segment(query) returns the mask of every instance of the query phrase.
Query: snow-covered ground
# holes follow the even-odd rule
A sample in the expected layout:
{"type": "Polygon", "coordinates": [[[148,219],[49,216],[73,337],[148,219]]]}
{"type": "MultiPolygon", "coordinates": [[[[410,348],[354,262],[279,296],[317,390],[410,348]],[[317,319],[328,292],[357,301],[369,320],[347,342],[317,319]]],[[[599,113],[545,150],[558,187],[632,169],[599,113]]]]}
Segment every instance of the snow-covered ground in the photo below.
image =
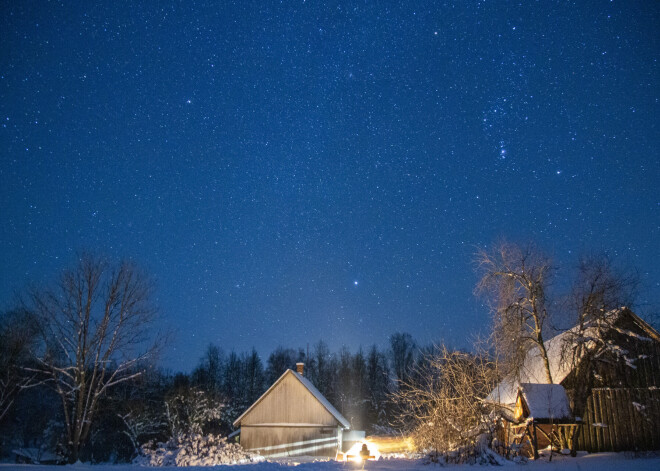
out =
{"type": "MultiPolygon", "coordinates": [[[[503,467],[511,470],[518,469],[522,471],[624,471],[628,470],[643,471],[660,471],[660,454],[648,457],[636,457],[628,453],[602,453],[600,454],[586,454],[575,458],[560,456],[554,456],[551,462],[546,458],[521,464],[507,463],[503,467]]],[[[326,471],[356,471],[362,468],[362,464],[352,463],[341,463],[333,461],[292,460],[251,464],[217,466],[212,469],[225,469],[229,471],[284,471],[288,470],[305,471],[313,470],[326,471]]],[[[18,470],[23,471],[146,471],[150,469],[156,470],[160,468],[147,468],[135,465],[92,465],[80,464],[61,467],[33,465],[21,465],[2,463],[0,467],[0,471],[18,470]]],[[[384,459],[376,462],[367,462],[364,469],[371,471],[429,471],[442,468],[457,469],[480,469],[476,466],[462,465],[450,465],[442,466],[425,464],[422,460],[392,459],[384,459]]],[[[185,470],[196,471],[210,471],[209,467],[189,467],[185,470]]],[[[172,470],[185,468],[166,468],[172,470]]]]}

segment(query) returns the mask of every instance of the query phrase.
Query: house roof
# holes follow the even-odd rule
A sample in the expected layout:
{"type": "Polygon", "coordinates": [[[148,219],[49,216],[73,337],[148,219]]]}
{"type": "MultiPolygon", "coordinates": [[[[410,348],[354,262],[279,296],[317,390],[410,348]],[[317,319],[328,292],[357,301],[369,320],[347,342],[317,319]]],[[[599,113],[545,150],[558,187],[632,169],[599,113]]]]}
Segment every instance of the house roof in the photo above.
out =
{"type": "Polygon", "coordinates": [[[558,384],[544,384],[522,383],[518,390],[518,396],[522,398],[531,418],[538,419],[564,419],[571,418],[572,414],[568,397],[564,388],[558,384]]]}
{"type": "Polygon", "coordinates": [[[234,427],[238,426],[243,418],[273,390],[278,384],[282,382],[287,375],[291,375],[301,383],[316,399],[339,423],[343,428],[348,429],[350,428],[350,424],[324,396],[318,390],[309,380],[298,373],[288,368],[273,384],[268,390],[234,421],[234,427]]]}
{"type": "MultiPolygon", "coordinates": [[[[488,402],[509,406],[515,404],[519,385],[523,383],[547,383],[545,368],[540,353],[536,347],[528,352],[517,380],[511,376],[506,378],[484,399],[488,402]]],[[[565,350],[566,342],[575,337],[580,327],[576,326],[548,340],[544,344],[547,352],[553,383],[560,384],[572,372],[571,362],[565,360],[562,356],[565,350]]],[[[607,315],[610,323],[614,324],[625,315],[647,336],[642,336],[632,331],[614,327],[619,333],[642,340],[651,340],[660,341],[660,334],[648,324],[626,307],[610,311],[607,315]]],[[[586,327],[580,336],[585,339],[600,337],[599,329],[594,325],[586,327]]],[[[591,340],[591,345],[595,344],[591,340]]]]}
{"type": "MultiPolygon", "coordinates": [[[[539,351],[535,348],[529,351],[524,361],[518,380],[512,377],[508,377],[501,381],[493,391],[487,396],[486,401],[490,402],[499,403],[503,405],[513,405],[517,397],[519,385],[522,383],[547,383],[545,369],[542,358],[539,351]]],[[[562,362],[562,350],[565,340],[569,338],[571,331],[567,331],[552,338],[545,342],[552,378],[555,383],[561,383],[566,377],[570,373],[571,369],[567,362],[562,362]]]]}

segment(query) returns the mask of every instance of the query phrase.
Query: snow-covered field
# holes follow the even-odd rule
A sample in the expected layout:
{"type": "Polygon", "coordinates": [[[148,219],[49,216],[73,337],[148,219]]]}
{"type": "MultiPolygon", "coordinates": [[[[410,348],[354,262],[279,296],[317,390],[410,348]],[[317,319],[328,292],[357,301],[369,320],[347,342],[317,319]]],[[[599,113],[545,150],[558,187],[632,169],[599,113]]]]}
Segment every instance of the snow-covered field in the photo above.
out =
{"type": "MultiPolygon", "coordinates": [[[[520,469],[520,471],[623,471],[627,470],[646,471],[660,471],[660,454],[648,457],[635,457],[631,454],[625,453],[602,453],[600,454],[586,454],[575,458],[560,456],[554,456],[551,462],[546,458],[521,464],[507,463],[503,467],[509,469],[520,469]]],[[[362,469],[362,465],[354,463],[341,463],[332,461],[292,460],[265,462],[253,464],[216,466],[212,469],[225,469],[233,471],[283,471],[287,470],[306,471],[312,470],[329,471],[350,471],[362,469]]],[[[25,471],[143,471],[160,468],[147,468],[135,465],[87,465],[83,464],[64,466],[19,465],[3,463],[0,467],[0,471],[18,470],[25,471]]],[[[385,459],[375,462],[367,462],[364,469],[371,471],[428,471],[441,468],[458,469],[477,469],[480,467],[465,465],[449,465],[443,466],[426,464],[419,460],[395,459],[385,459]]],[[[210,471],[209,467],[189,467],[185,470],[196,471],[210,471]]],[[[176,468],[166,468],[172,471],[176,468]]]]}

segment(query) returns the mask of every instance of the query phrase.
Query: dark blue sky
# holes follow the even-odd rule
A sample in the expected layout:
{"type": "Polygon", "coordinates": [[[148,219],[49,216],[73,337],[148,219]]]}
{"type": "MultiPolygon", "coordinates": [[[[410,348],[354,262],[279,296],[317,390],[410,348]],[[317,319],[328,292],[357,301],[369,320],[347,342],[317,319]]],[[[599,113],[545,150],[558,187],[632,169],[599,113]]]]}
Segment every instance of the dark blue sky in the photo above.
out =
{"type": "Polygon", "coordinates": [[[13,292],[29,282],[50,280],[84,248],[134,258],[154,276],[163,319],[178,332],[167,361],[175,368],[191,369],[209,342],[240,351],[256,346],[263,355],[278,345],[298,347],[324,339],[333,349],[384,342],[393,331],[407,331],[423,343],[443,339],[459,347],[488,322],[486,308],[471,294],[476,281],[471,262],[475,248],[505,237],[517,241],[534,240],[555,256],[558,265],[571,269],[581,252],[605,250],[641,270],[640,312],[657,312],[660,305],[660,166],[658,120],[660,92],[660,3],[652,1],[427,2],[290,2],[2,2],[0,30],[0,199],[0,305],[10,306],[13,292]]]}

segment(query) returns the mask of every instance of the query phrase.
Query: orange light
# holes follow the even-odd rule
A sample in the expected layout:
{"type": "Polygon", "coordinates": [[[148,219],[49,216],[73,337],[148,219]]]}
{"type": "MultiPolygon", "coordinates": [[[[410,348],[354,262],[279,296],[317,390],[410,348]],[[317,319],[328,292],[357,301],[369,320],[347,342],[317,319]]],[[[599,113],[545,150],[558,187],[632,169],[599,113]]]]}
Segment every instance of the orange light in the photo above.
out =
{"type": "Polygon", "coordinates": [[[366,445],[369,451],[369,455],[368,460],[378,460],[381,455],[376,445],[370,441],[364,440],[355,443],[348,451],[343,454],[342,461],[350,461],[358,463],[363,461],[361,454],[361,452],[363,445],[366,445]]]}

